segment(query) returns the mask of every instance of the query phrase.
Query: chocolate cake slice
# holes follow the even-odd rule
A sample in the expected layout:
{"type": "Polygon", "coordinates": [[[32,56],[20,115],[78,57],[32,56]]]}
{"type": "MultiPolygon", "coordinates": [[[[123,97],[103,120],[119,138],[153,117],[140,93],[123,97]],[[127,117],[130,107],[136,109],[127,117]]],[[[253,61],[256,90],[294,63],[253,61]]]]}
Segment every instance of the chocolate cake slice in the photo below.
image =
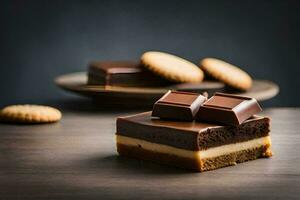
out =
{"type": "Polygon", "coordinates": [[[88,84],[91,85],[114,86],[162,86],[171,85],[171,82],[164,79],[141,67],[139,63],[131,61],[106,61],[102,62],[98,61],[94,61],[89,64],[88,69],[88,84]]]}
{"type": "Polygon", "coordinates": [[[200,172],[219,168],[263,157],[269,157],[272,155],[271,148],[271,140],[269,135],[270,129],[270,119],[266,117],[254,116],[237,126],[228,126],[211,123],[180,121],[168,121],[151,117],[151,112],[147,112],[125,117],[119,117],[117,120],[117,130],[116,134],[117,150],[120,155],[122,155],[156,162],[195,170],[200,172]]]}

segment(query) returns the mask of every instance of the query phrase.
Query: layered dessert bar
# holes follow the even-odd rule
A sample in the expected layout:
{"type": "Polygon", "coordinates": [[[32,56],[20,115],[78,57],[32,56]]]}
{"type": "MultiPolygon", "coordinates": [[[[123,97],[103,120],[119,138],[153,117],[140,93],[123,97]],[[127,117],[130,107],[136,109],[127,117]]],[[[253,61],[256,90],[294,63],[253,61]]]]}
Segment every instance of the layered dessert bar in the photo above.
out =
{"type": "Polygon", "coordinates": [[[200,94],[174,91],[168,91],[165,95],[154,104],[153,111],[126,117],[119,117],[117,120],[117,130],[116,135],[117,151],[122,155],[176,166],[195,170],[200,172],[219,168],[263,157],[268,157],[272,156],[271,148],[270,129],[270,119],[266,117],[255,115],[262,110],[257,101],[253,98],[221,93],[217,93],[209,99],[200,94]]]}
{"type": "Polygon", "coordinates": [[[137,86],[135,87],[142,86],[162,86],[171,85],[171,82],[164,79],[143,68],[139,63],[130,61],[110,61],[102,62],[96,61],[90,63],[88,67],[88,84],[91,85],[114,86],[137,86]]]}
{"type": "Polygon", "coordinates": [[[147,112],[125,117],[119,117],[117,120],[117,129],[116,136],[117,150],[120,155],[161,163],[194,170],[202,172],[203,171],[211,170],[263,157],[269,157],[272,155],[271,150],[271,140],[269,135],[270,129],[270,119],[266,117],[254,116],[237,126],[230,126],[211,123],[198,122],[194,121],[190,122],[186,121],[171,121],[163,120],[159,118],[151,117],[151,112],[147,112]]]}

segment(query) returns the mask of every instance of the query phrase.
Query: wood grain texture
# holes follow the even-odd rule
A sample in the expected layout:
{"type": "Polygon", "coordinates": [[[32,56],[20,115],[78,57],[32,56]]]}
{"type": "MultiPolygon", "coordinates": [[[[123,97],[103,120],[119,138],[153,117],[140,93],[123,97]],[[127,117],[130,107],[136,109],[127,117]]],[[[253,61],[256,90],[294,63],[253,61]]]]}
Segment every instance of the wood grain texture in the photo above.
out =
{"type": "Polygon", "coordinates": [[[199,173],[163,166],[148,162],[119,157],[116,152],[114,136],[115,130],[115,117],[128,114],[127,112],[111,112],[98,110],[94,112],[64,110],[62,121],[56,124],[36,125],[14,125],[0,124],[0,199],[114,199],[238,199],[242,198],[253,199],[299,199],[300,191],[300,136],[298,127],[300,115],[300,108],[277,108],[264,111],[272,118],[271,134],[273,142],[274,157],[267,159],[261,159],[209,172],[199,173]]]}

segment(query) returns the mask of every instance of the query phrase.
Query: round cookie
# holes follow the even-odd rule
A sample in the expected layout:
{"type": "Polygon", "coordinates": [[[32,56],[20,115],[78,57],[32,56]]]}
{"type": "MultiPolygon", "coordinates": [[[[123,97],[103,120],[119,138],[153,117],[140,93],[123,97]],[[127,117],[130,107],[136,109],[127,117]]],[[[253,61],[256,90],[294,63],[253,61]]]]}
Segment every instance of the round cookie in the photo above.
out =
{"type": "Polygon", "coordinates": [[[3,121],[7,122],[24,123],[46,123],[55,122],[61,119],[62,115],[60,111],[54,108],[46,106],[34,105],[12,105],[4,108],[0,110],[0,120],[3,121]]]}
{"type": "Polygon", "coordinates": [[[200,68],[206,73],[212,77],[224,83],[233,88],[240,90],[245,91],[251,88],[252,84],[252,78],[244,71],[237,67],[233,65],[218,59],[212,58],[204,58],[200,63],[200,68]]]}
{"type": "Polygon", "coordinates": [[[160,76],[171,81],[178,82],[200,82],[202,81],[204,77],[204,73],[203,72],[199,67],[192,63],[182,58],[167,53],[151,51],[150,52],[146,52],[142,55],[141,60],[142,65],[147,68],[147,69],[160,76]]]}

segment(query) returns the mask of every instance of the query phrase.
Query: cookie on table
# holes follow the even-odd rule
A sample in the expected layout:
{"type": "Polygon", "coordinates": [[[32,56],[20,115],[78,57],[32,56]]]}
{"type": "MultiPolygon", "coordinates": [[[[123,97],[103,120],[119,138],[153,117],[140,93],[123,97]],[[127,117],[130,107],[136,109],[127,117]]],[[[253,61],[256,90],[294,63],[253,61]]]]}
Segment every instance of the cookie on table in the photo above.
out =
{"type": "Polygon", "coordinates": [[[206,58],[200,61],[200,68],[206,73],[212,77],[224,83],[233,88],[240,90],[245,91],[250,89],[252,85],[252,79],[247,73],[236,66],[218,59],[212,58],[206,58]]]}
{"type": "Polygon", "coordinates": [[[34,123],[48,123],[55,122],[61,119],[62,115],[60,111],[52,107],[47,106],[35,105],[12,105],[4,108],[0,110],[0,121],[16,123],[29,123],[27,124],[34,123]]]}
{"type": "Polygon", "coordinates": [[[200,82],[204,79],[204,74],[202,70],[196,65],[182,58],[167,53],[154,51],[150,51],[144,53],[141,58],[141,62],[144,67],[156,74],[168,80],[175,82],[200,82]]]}

